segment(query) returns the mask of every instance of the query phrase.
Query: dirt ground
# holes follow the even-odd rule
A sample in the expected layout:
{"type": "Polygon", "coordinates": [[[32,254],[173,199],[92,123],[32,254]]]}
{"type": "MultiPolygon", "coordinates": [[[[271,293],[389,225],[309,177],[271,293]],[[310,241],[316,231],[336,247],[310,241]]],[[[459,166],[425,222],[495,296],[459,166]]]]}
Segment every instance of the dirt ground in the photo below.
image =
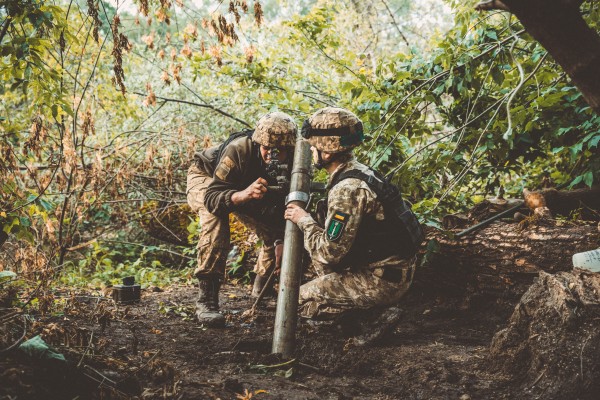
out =
{"type": "Polygon", "coordinates": [[[38,334],[66,358],[67,362],[29,356],[14,348],[0,353],[0,399],[287,399],[583,399],[595,399],[600,379],[598,329],[598,282],[589,285],[580,273],[572,275],[573,283],[557,283],[551,290],[539,285],[538,291],[532,283],[542,267],[551,274],[572,270],[572,252],[600,245],[597,224],[586,226],[557,224],[532,228],[518,236],[515,223],[485,228],[481,235],[455,249],[448,243],[438,257],[423,257],[424,265],[418,268],[411,289],[399,304],[400,319],[388,333],[369,345],[357,345],[357,339],[377,330],[378,311],[357,314],[343,323],[317,324],[299,321],[295,356],[290,360],[271,354],[276,299],[264,299],[253,319],[243,315],[253,304],[250,285],[224,284],[219,297],[227,322],[225,329],[207,329],[194,321],[195,286],[172,286],[165,290],[143,289],[141,303],[128,306],[114,304],[109,294],[56,292],[53,301],[64,299],[65,309],[61,315],[27,317],[9,312],[0,316],[0,349],[6,349],[21,338],[29,339],[38,334]],[[539,301],[516,307],[525,292],[539,301]],[[570,292],[583,287],[594,300],[570,292]],[[495,350],[490,348],[495,334],[498,339],[495,350]],[[549,295],[563,302],[549,302],[549,295]],[[555,314],[556,303],[563,314],[555,314]]]}
{"type": "Polygon", "coordinates": [[[30,329],[41,331],[44,339],[67,358],[68,363],[33,360],[14,352],[0,360],[0,394],[3,399],[45,398],[58,399],[84,398],[265,399],[429,399],[528,398],[527,392],[510,384],[509,378],[494,370],[488,359],[490,342],[494,333],[505,326],[512,309],[509,303],[492,300],[465,307],[460,298],[444,299],[423,293],[417,284],[401,303],[402,317],[397,326],[377,343],[367,346],[355,346],[352,337],[370,329],[368,315],[362,331],[358,323],[342,328],[336,324],[315,325],[301,321],[298,328],[295,359],[291,362],[270,354],[275,310],[275,299],[264,301],[253,320],[242,317],[243,312],[251,307],[250,286],[224,285],[220,300],[228,322],[225,329],[205,329],[192,319],[195,288],[188,286],[172,287],[162,292],[144,291],[140,304],[125,307],[116,305],[108,298],[80,294],[71,298],[66,314],[38,321],[30,329]]]}

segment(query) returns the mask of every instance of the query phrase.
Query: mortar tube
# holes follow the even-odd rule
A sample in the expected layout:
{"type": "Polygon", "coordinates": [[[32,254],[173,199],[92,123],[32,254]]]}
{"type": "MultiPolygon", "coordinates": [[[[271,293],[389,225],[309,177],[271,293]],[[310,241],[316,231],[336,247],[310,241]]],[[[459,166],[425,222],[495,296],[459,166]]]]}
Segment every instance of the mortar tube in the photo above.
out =
{"type": "MultiPolygon", "coordinates": [[[[293,355],[295,348],[295,334],[297,322],[299,291],[302,273],[303,233],[292,221],[286,220],[283,254],[275,319],[272,353],[279,353],[288,358],[293,355]]],[[[309,144],[298,135],[296,142],[290,186],[290,192],[285,204],[294,204],[304,208],[308,202],[310,186],[310,176],[311,154],[309,144]]]]}

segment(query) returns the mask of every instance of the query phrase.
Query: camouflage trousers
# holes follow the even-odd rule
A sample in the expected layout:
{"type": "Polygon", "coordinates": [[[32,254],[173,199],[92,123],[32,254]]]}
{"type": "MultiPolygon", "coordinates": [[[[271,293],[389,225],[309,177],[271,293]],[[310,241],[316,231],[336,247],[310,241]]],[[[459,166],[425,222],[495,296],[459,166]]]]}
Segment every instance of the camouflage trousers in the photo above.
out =
{"type": "MultiPolygon", "coordinates": [[[[207,211],[204,205],[204,194],[208,186],[212,181],[212,177],[193,165],[188,169],[187,180],[187,201],[192,210],[199,214],[200,224],[200,234],[197,246],[198,252],[198,265],[194,272],[197,277],[208,276],[217,276],[222,279],[225,269],[227,258],[230,248],[230,226],[228,216],[217,216],[207,211]]],[[[283,238],[283,230],[279,231],[263,223],[255,218],[239,213],[234,213],[235,217],[249,229],[255,232],[263,244],[260,248],[254,272],[263,276],[275,266],[275,250],[274,243],[277,238],[283,238]]]]}
{"type": "Polygon", "coordinates": [[[325,274],[301,286],[299,295],[300,313],[302,317],[318,319],[329,319],[351,310],[360,309],[366,309],[377,306],[384,306],[396,304],[408,290],[413,280],[416,263],[416,258],[409,260],[402,260],[396,265],[364,270],[336,272],[325,274]]]}

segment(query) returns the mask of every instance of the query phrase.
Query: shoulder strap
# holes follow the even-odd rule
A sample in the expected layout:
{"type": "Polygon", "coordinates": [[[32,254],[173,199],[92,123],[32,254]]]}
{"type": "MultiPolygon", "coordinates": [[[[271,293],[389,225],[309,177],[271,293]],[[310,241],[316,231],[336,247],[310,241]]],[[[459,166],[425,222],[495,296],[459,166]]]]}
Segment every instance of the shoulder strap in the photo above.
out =
{"type": "Polygon", "coordinates": [[[241,137],[245,136],[249,138],[251,138],[252,134],[253,134],[253,130],[244,130],[242,131],[236,132],[231,134],[219,147],[217,154],[215,158],[215,164],[218,164],[226,147],[234,140],[241,137]]]}
{"type": "MultiPolygon", "coordinates": [[[[385,217],[396,229],[389,231],[389,237],[398,239],[402,246],[402,257],[407,258],[414,256],[424,239],[424,233],[420,223],[407,202],[403,200],[402,196],[398,187],[390,182],[377,172],[371,169],[375,176],[369,175],[357,170],[351,170],[341,173],[337,179],[335,179],[335,184],[344,179],[351,178],[359,179],[367,183],[370,188],[374,191],[383,206],[385,217]]],[[[384,240],[381,243],[389,243],[384,240]]]]}
{"type": "Polygon", "coordinates": [[[334,185],[345,179],[354,178],[359,179],[365,182],[375,193],[379,197],[386,197],[386,190],[391,184],[381,177],[377,177],[378,179],[372,175],[367,174],[355,169],[342,172],[334,181],[334,185]]]}

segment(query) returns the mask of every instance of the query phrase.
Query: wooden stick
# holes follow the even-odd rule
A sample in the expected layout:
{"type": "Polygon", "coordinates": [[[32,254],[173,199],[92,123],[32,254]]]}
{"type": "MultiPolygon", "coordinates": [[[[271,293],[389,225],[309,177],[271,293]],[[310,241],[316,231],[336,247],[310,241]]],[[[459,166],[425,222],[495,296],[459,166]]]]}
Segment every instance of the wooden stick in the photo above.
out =
{"type": "Polygon", "coordinates": [[[275,275],[275,271],[277,270],[277,266],[275,266],[271,272],[266,282],[254,303],[250,309],[249,312],[245,313],[248,316],[253,316],[255,313],[258,305],[265,295],[268,288],[270,287],[275,275]]]}
{"type": "Polygon", "coordinates": [[[523,206],[524,202],[522,201],[512,207],[493,216],[479,223],[456,234],[455,238],[460,238],[469,234],[470,233],[482,228],[488,225],[492,222],[498,219],[515,211],[523,206]]]}

